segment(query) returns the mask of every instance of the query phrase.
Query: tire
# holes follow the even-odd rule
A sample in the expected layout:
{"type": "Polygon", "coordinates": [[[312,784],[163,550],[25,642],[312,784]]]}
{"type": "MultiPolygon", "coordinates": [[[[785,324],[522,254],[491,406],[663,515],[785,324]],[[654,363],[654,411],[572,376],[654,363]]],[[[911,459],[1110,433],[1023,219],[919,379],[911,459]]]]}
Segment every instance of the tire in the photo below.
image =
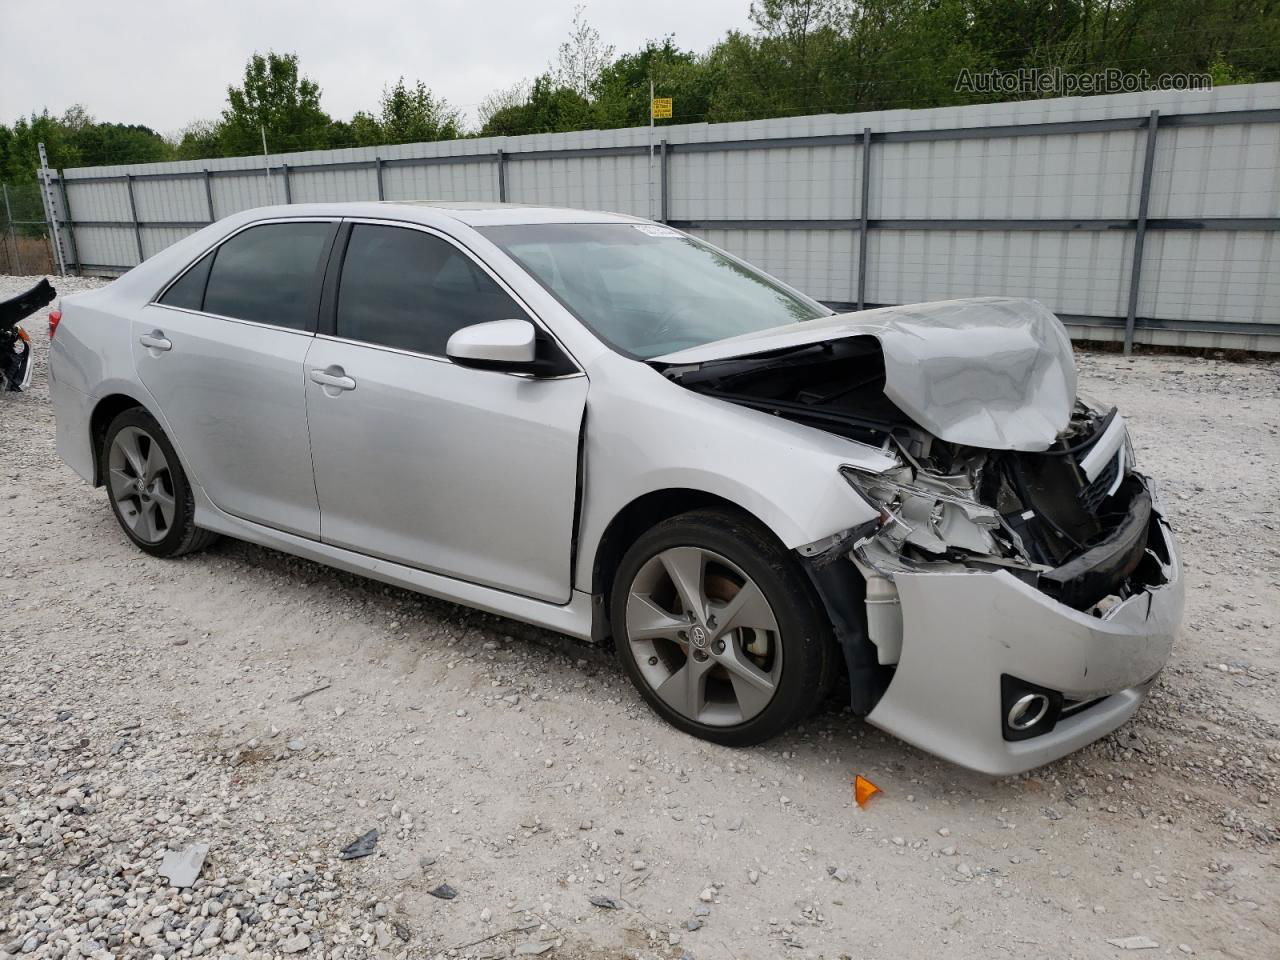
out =
{"type": "Polygon", "coordinates": [[[100,453],[103,476],[112,510],[123,531],[135,545],[145,552],[159,557],[174,558],[202,549],[217,539],[217,535],[194,525],[194,503],[190,485],[174,448],[157,421],[141,407],[126,410],[117,415],[108,426],[100,453]]]}
{"type": "Polygon", "coordinates": [[[621,560],[610,595],[610,614],[617,653],[625,671],[649,705],[673,726],[697,737],[729,747],[759,744],[805,719],[819,704],[824,687],[829,687],[835,650],[831,627],[812,587],[795,560],[770,532],[747,516],[727,510],[703,508],[661,522],[637,539],[621,560]],[[691,617],[686,600],[695,581],[700,584],[702,614],[691,617]]]}

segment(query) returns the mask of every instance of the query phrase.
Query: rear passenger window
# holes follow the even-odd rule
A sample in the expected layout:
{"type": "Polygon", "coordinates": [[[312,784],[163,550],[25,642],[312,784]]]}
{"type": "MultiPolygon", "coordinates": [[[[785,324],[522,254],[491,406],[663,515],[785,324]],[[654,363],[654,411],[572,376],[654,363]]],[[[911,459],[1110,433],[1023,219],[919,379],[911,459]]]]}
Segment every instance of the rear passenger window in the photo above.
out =
{"type": "Polygon", "coordinates": [[[205,312],[300,330],[313,330],[316,313],[316,296],[327,245],[334,228],[332,223],[299,222],[266,224],[245,230],[224,243],[217,251],[208,277],[203,308],[205,312]]]}
{"type": "Polygon", "coordinates": [[[199,311],[203,309],[203,302],[206,284],[214,257],[214,252],[210,252],[173,283],[160,299],[160,303],[170,306],[199,311]]]}
{"type": "Polygon", "coordinates": [[[450,243],[426,233],[409,229],[356,223],[352,229],[339,288],[335,333],[338,337],[443,357],[448,339],[455,330],[477,323],[510,318],[529,319],[526,313],[482,269],[450,243]]]}

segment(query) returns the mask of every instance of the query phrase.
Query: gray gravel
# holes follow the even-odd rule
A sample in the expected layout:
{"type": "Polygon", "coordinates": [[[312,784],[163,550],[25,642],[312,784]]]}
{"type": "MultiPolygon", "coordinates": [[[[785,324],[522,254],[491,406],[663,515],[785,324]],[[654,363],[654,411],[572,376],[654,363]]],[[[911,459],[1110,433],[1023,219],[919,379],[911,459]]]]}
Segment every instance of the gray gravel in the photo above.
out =
{"type": "MultiPolygon", "coordinates": [[[[1184,546],[1189,590],[1186,630],[1152,697],[1132,724],[1070,758],[1026,776],[995,780],[948,767],[832,709],[768,746],[735,752],[683,737],[652,717],[607,656],[523,627],[230,540],[182,561],[157,561],[129,547],[101,495],[56,460],[45,377],[43,319],[27,321],[39,349],[33,390],[0,396],[0,957],[361,957],[898,958],[1182,956],[1261,958],[1279,957],[1280,657],[1280,402],[1280,364],[1187,357],[1081,356],[1083,388],[1120,404],[1133,425],[1141,465],[1158,477],[1184,546]],[[159,870],[168,853],[209,845],[195,883],[175,889],[159,870]],[[860,811],[850,792],[855,772],[884,790],[860,811]],[[342,861],[341,850],[376,828],[373,854],[342,861]]],[[[0,276],[0,298],[30,282],[0,276]]]]}

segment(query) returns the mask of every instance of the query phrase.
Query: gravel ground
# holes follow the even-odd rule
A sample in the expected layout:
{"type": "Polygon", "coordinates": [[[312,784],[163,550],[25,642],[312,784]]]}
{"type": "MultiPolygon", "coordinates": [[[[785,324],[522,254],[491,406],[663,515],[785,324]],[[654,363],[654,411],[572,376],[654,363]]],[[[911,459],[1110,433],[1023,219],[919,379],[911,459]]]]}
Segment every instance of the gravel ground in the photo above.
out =
{"type": "MultiPolygon", "coordinates": [[[[44,322],[41,314],[26,321],[40,349],[32,391],[0,396],[0,958],[86,956],[708,958],[1112,957],[1124,956],[1280,957],[1280,696],[1280,541],[1276,478],[1280,473],[1280,364],[1169,356],[1082,355],[1083,388],[1118,403],[1132,422],[1141,465],[1159,478],[1184,549],[1189,591],[1185,631],[1153,695],[1130,725],[1066,760],[1021,777],[995,779],[961,771],[890,739],[835,708],[766,747],[733,751],[682,736],[652,716],[607,655],[518,625],[231,540],[180,561],[154,560],[129,546],[104,500],[56,459],[46,385],[44,322]],[[209,850],[195,886],[176,889],[162,870],[166,854],[199,843],[209,850]],[[375,855],[343,861],[339,851],[369,830],[378,830],[375,855]],[[884,790],[860,811],[850,792],[855,772],[884,790]]],[[[0,298],[25,287],[27,279],[0,277],[0,298]]],[[[66,293],[90,282],[54,280],[66,293]]]]}

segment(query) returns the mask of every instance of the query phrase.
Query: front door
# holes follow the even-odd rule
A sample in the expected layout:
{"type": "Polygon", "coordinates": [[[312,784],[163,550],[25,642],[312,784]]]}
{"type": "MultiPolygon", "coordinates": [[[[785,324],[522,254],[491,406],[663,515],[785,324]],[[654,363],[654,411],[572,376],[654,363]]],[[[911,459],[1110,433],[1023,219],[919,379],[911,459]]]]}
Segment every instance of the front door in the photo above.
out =
{"type": "Polygon", "coordinates": [[[439,235],[417,228],[360,223],[353,224],[335,297],[333,337],[317,336],[306,358],[307,409],[323,542],[445,575],[552,602],[568,602],[580,434],[588,384],[582,375],[545,379],[458,366],[444,357],[447,338],[460,327],[491,320],[530,317],[493,276],[456,245],[439,235]]]}
{"type": "Polygon", "coordinates": [[[217,507],[232,515],[313,539],[319,537],[320,517],[312,473],[305,408],[304,361],[313,337],[323,268],[337,223],[332,221],[296,221],[256,225],[238,233],[202,259],[132,320],[132,349],[138,376],[156,401],[171,438],[193,477],[217,507]]]}

